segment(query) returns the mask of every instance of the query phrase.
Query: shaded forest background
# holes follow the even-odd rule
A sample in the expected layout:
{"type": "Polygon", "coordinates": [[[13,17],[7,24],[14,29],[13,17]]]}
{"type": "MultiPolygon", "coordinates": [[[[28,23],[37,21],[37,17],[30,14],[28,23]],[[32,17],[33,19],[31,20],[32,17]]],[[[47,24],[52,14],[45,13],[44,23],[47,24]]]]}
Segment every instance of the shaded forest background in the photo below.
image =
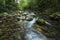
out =
{"type": "Polygon", "coordinates": [[[41,12],[44,11],[48,10],[51,11],[56,12],[60,10],[60,1],[58,0],[44,0],[46,1],[42,0],[32,0],[26,1],[28,0],[24,1],[25,0],[20,1],[20,3],[17,2],[20,0],[15,1],[17,0],[0,0],[0,12],[7,12],[12,10],[13,11],[21,9],[20,10],[26,9],[24,10],[28,9],[35,10],[37,10],[41,12]]]}

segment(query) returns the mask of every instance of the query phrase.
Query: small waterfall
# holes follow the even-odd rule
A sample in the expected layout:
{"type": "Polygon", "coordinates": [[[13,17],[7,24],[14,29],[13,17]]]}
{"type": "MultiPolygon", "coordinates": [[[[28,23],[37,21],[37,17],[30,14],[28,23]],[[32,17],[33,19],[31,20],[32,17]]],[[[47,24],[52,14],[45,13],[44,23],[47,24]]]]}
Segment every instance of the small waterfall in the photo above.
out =
{"type": "Polygon", "coordinates": [[[27,23],[28,24],[24,27],[27,29],[27,28],[31,28],[36,21],[36,18],[33,18],[33,20],[27,23]]]}

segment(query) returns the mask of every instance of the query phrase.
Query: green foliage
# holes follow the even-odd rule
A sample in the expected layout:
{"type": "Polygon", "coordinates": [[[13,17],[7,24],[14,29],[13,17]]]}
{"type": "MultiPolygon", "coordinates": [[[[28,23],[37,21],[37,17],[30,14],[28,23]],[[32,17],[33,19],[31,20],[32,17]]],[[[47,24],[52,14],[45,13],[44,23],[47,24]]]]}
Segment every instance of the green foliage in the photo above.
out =
{"type": "Polygon", "coordinates": [[[52,12],[56,11],[59,11],[60,10],[59,7],[60,7],[59,4],[60,6],[59,0],[21,0],[20,4],[19,2],[19,7],[21,10],[25,10],[23,9],[27,10],[25,9],[37,10],[41,12],[48,10],[50,11],[50,9],[55,10],[52,12]]]}
{"type": "MultiPolygon", "coordinates": [[[[20,2],[18,3],[15,2],[15,0],[0,0],[0,12],[5,12],[9,11],[7,12],[11,11],[20,10],[18,9],[23,10],[29,9],[33,10],[37,10],[41,12],[46,12],[47,13],[51,12],[58,11],[60,10],[60,4],[59,0],[20,0],[22,1],[19,0],[20,2]]],[[[16,0],[17,2],[18,0],[16,0]]]]}
{"type": "Polygon", "coordinates": [[[21,10],[26,9],[33,9],[36,5],[38,1],[39,0],[22,0],[19,4],[19,6],[21,10]]]}
{"type": "Polygon", "coordinates": [[[55,10],[51,8],[47,8],[47,9],[43,11],[43,14],[51,14],[55,12],[55,10]]]}
{"type": "Polygon", "coordinates": [[[10,10],[17,10],[17,3],[15,3],[15,0],[7,0],[6,3],[6,8],[10,10]]]}
{"type": "Polygon", "coordinates": [[[15,4],[15,0],[0,0],[0,12],[5,12],[14,11],[18,9],[18,6],[16,2],[15,4]]]}
{"type": "Polygon", "coordinates": [[[19,5],[19,6],[21,10],[28,6],[29,4],[28,0],[22,0],[20,4],[19,5]]]}
{"type": "Polygon", "coordinates": [[[41,12],[42,12],[47,9],[51,8],[56,11],[60,10],[59,6],[60,8],[59,4],[60,6],[59,0],[40,0],[38,6],[38,7],[40,11],[41,12]]]}
{"type": "Polygon", "coordinates": [[[0,17],[4,15],[3,13],[0,13],[0,17]]]}

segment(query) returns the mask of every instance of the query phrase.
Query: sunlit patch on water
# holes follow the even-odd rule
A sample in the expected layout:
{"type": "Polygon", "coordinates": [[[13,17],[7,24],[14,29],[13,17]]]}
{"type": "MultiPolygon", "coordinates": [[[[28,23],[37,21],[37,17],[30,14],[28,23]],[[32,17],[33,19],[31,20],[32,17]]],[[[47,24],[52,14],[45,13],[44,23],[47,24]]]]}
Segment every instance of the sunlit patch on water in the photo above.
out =
{"type": "Polygon", "coordinates": [[[52,24],[46,21],[44,22],[48,25],[52,25],[52,24]]]}

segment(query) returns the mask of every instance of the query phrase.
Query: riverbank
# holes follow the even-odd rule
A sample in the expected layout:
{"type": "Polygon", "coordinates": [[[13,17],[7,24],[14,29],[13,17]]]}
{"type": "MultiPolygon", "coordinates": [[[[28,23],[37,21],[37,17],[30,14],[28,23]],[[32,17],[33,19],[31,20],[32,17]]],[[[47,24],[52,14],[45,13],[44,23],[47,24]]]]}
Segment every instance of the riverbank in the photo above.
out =
{"type": "MultiPolygon", "coordinates": [[[[18,29],[21,29],[22,28],[23,29],[23,27],[22,26],[24,26],[24,24],[27,24],[23,22],[23,23],[19,22],[19,20],[21,20],[21,19],[18,18],[23,15],[24,17],[22,17],[23,19],[22,20],[25,20],[25,15],[27,15],[28,12],[23,14],[22,13],[20,14],[20,13],[13,14],[12,12],[11,14],[7,14],[8,15],[0,16],[0,36],[2,37],[0,38],[1,40],[8,40],[11,34],[12,35],[16,30],[18,28],[18,29]],[[5,29],[3,30],[3,29],[5,29]],[[13,15],[12,14],[13,14],[13,15]]],[[[57,18],[56,21],[51,19],[52,18],[46,15],[42,15],[43,16],[43,18],[39,17],[40,21],[35,23],[35,25],[34,28],[40,32],[42,32],[44,35],[49,38],[54,38],[54,40],[59,40],[59,37],[60,37],[59,33],[60,35],[59,28],[60,28],[59,26],[59,21],[57,21],[57,18]],[[45,21],[48,21],[49,23],[54,24],[55,26],[53,26],[52,25],[50,26],[50,25],[47,25],[45,24],[45,21]],[[44,19],[44,18],[46,18],[44,19]],[[41,20],[41,19],[43,19],[41,20]],[[42,20],[44,20],[42,21],[42,20]],[[56,22],[58,22],[56,23],[56,22]],[[57,24],[58,23],[58,25],[57,24]],[[50,18],[50,19],[49,18],[50,18]],[[48,19],[48,20],[47,19],[48,19]]],[[[20,35],[20,32],[17,32],[14,36],[13,38],[18,38],[18,35],[17,34],[19,34],[20,35]]],[[[28,21],[33,20],[31,18],[30,19],[29,18],[27,19],[28,21]]],[[[21,31],[23,34],[24,30],[21,31]]],[[[15,12],[14,12],[15,13],[15,12]]],[[[36,14],[35,14],[36,15],[36,14]]],[[[53,17],[52,17],[53,18],[53,17]]],[[[38,20],[37,20],[38,21],[38,20]]],[[[20,30],[19,31],[20,31],[20,30]]]]}

